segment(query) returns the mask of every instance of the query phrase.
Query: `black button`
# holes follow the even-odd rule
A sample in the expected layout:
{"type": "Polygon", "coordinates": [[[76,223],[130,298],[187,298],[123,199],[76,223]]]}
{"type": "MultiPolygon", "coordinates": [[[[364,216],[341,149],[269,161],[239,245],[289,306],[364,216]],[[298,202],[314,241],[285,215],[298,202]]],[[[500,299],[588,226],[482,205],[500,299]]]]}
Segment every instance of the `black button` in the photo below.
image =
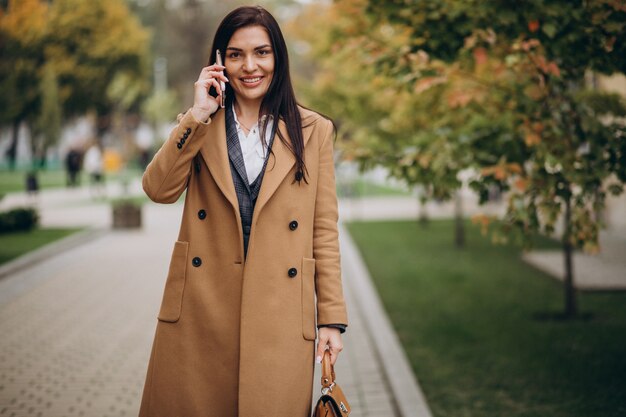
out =
{"type": "Polygon", "coordinates": [[[294,220],[290,222],[289,225],[290,230],[296,230],[298,226],[298,222],[295,220],[294,220]]]}
{"type": "Polygon", "coordinates": [[[185,138],[182,138],[180,141],[181,144],[184,144],[186,140],[185,138]]]}
{"type": "Polygon", "coordinates": [[[188,133],[184,133],[183,136],[184,139],[186,139],[190,136],[189,135],[188,133]]]}
{"type": "Polygon", "coordinates": [[[200,209],[202,210],[199,210],[198,215],[199,219],[204,220],[206,217],[206,211],[204,209],[200,209]]]}
{"type": "Polygon", "coordinates": [[[302,175],[303,175],[301,171],[297,171],[295,175],[295,177],[296,181],[300,181],[302,179],[302,175]]]}
{"type": "Polygon", "coordinates": [[[177,148],[180,149],[181,149],[183,145],[181,144],[183,143],[177,143],[177,148]]]}
{"type": "Polygon", "coordinates": [[[194,257],[192,261],[192,265],[195,267],[199,267],[202,263],[202,262],[201,258],[198,257],[194,257]]]}
{"type": "Polygon", "coordinates": [[[187,128],[185,133],[190,134],[192,130],[190,129],[192,128],[187,128]]]}
{"type": "Polygon", "coordinates": [[[297,274],[297,269],[295,268],[290,268],[288,271],[288,276],[292,278],[296,276],[297,274]]]}

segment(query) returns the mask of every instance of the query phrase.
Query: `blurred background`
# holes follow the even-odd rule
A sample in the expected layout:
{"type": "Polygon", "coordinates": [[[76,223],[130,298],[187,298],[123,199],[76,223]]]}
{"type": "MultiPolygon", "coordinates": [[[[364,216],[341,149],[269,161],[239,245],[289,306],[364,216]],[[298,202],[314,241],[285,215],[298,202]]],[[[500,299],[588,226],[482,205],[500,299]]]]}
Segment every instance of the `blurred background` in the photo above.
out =
{"type": "MultiPolygon", "coordinates": [[[[622,0],[534,0],[525,2],[458,0],[346,0],[340,1],[274,0],[261,2],[280,22],[289,47],[291,69],[300,103],[332,118],[337,126],[336,173],[341,219],[367,269],[411,372],[418,380],[428,405],[419,409],[403,403],[380,349],[369,352],[385,393],[382,409],[362,381],[366,375],[355,358],[342,368],[357,415],[514,416],[626,416],[626,194],[626,3],[622,0]]],[[[207,61],[214,31],[225,14],[245,2],[220,0],[0,0],[0,322],[0,415],[132,415],[138,404],[163,281],[127,280],[130,270],[145,276],[148,263],[163,280],[171,248],[154,245],[174,239],[182,205],[166,209],[147,201],[140,184],[142,172],[168,136],[178,114],[192,106],[194,81],[207,61]],[[96,338],[66,358],[62,353],[69,340],[81,341],[100,330],[102,314],[113,305],[121,312],[135,308],[134,328],[120,336],[112,322],[107,344],[96,338]],[[100,364],[103,345],[125,352],[117,365],[58,374],[79,356],[100,364]],[[58,301],[66,297],[101,302],[101,315],[89,316],[58,301]],[[120,387],[103,400],[89,400],[106,376],[124,371],[129,379],[108,381],[120,387]],[[67,322],[46,334],[45,317],[67,313],[67,322]],[[98,300],[86,296],[96,288],[108,295],[98,300]],[[127,269],[114,269],[123,258],[127,269]]],[[[350,330],[376,337],[357,295],[353,295],[355,324],[350,330]]],[[[350,260],[344,267],[347,292],[359,293],[359,283],[350,260]]],[[[355,347],[345,355],[361,359],[367,354],[355,347]]]]}

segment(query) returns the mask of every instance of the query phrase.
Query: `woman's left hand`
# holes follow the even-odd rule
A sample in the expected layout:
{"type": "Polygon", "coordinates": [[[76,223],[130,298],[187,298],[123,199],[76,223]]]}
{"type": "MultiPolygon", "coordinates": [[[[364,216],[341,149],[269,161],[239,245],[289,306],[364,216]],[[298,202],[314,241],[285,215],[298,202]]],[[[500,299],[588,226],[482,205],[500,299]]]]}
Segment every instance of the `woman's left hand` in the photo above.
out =
{"type": "Polygon", "coordinates": [[[318,343],[316,355],[316,362],[321,363],[324,352],[328,346],[329,352],[330,350],[331,362],[333,365],[336,363],[339,353],[343,350],[343,346],[341,334],[339,329],[330,327],[321,327],[318,331],[318,343]]]}

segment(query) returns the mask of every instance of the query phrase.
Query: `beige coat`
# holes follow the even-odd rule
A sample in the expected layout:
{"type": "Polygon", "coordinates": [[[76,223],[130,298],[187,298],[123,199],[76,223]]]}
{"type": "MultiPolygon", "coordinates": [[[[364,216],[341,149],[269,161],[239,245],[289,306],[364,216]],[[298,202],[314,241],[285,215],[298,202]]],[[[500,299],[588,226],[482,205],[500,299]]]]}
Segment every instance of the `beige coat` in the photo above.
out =
{"type": "MultiPolygon", "coordinates": [[[[188,111],[147,168],[143,178],[143,189],[154,202],[173,203],[187,190],[178,241],[174,245],[141,404],[140,417],[304,417],[310,415],[316,324],[348,323],[342,291],[337,224],[338,217],[334,172],[332,123],[313,112],[301,108],[308,184],[294,182],[295,158],[276,135],[255,208],[247,257],[244,264],[242,229],[237,199],[229,165],[225,133],[224,111],[218,111],[208,123],[198,123],[188,111]],[[289,277],[288,270],[297,269],[296,277],[289,277]]],[[[285,125],[281,120],[279,128],[287,138],[285,125]]]]}

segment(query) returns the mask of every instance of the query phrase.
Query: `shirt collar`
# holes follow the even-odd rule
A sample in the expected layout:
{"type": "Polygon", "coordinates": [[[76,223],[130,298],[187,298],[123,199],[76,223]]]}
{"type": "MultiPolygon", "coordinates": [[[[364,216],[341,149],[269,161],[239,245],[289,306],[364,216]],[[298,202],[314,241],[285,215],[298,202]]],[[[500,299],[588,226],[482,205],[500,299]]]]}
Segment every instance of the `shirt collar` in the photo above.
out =
{"type": "MultiPolygon", "coordinates": [[[[237,129],[240,130],[242,126],[241,125],[238,120],[237,115],[235,109],[234,102],[233,100],[232,106],[232,110],[233,118],[236,124],[237,129]]],[[[268,125],[267,127],[270,131],[272,126],[271,122],[273,121],[273,116],[270,115],[269,118],[267,115],[263,115],[260,119],[262,123],[266,120],[268,120],[268,125]]],[[[258,123],[257,121],[255,124],[251,126],[251,130],[256,127],[257,127],[258,123]]]]}

